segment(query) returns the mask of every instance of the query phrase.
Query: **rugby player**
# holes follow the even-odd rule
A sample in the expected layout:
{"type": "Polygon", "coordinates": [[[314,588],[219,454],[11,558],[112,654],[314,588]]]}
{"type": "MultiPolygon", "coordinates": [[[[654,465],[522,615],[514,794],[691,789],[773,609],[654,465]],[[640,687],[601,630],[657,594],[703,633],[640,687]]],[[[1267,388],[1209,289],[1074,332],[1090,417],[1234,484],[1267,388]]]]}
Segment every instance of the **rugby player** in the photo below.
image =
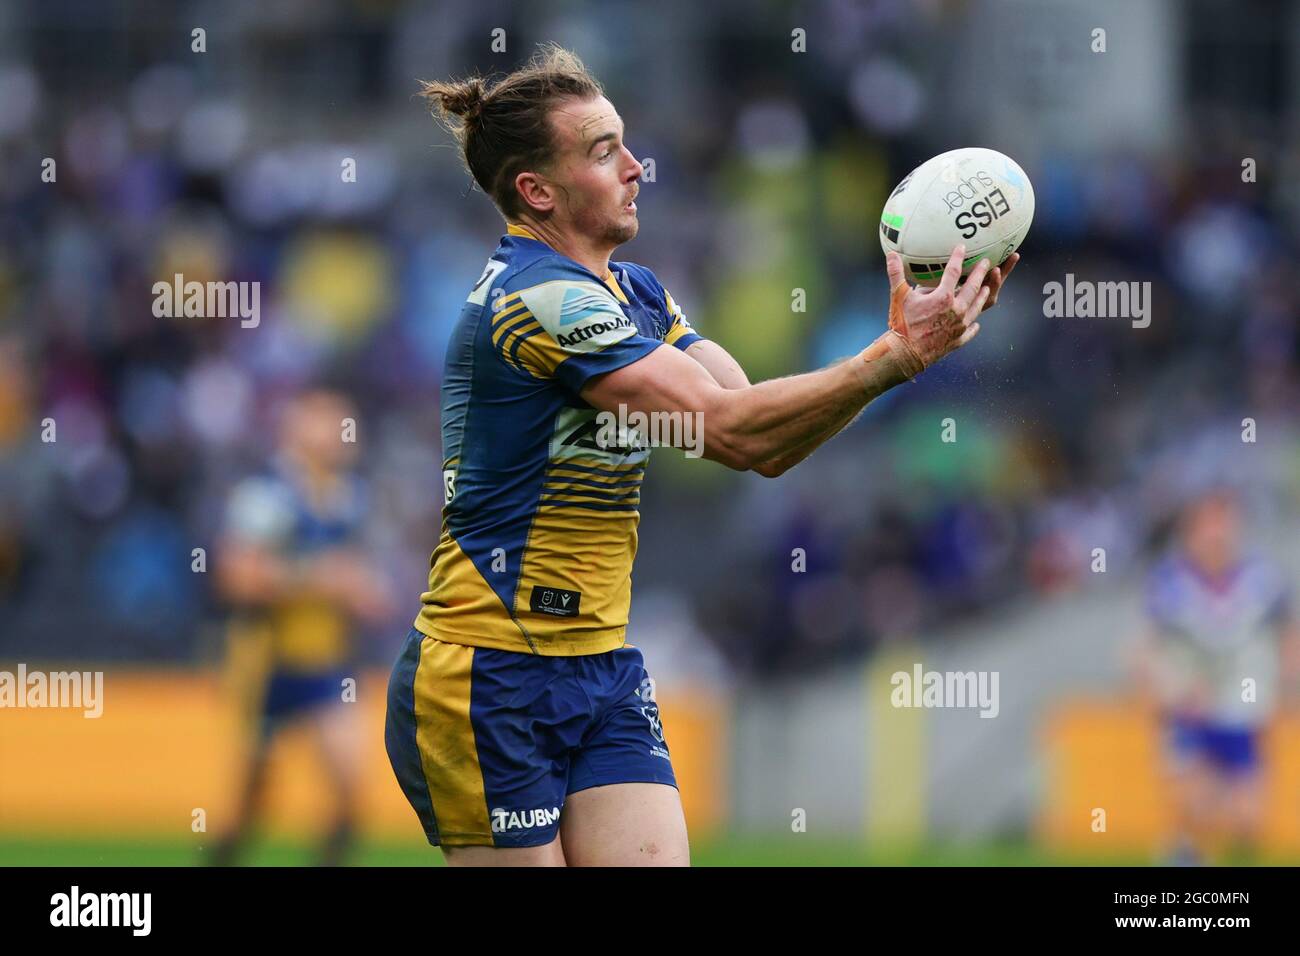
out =
{"type": "Polygon", "coordinates": [[[271,745],[279,732],[293,725],[305,728],[318,753],[334,811],[315,859],[319,865],[339,865],[351,843],[364,738],[352,705],[343,701],[343,678],[354,675],[354,632],[359,624],[387,621],[394,601],[388,583],[372,569],[360,546],[366,505],[364,489],[349,469],[358,446],[342,440],[343,421],[357,415],[350,402],[337,392],[315,388],[291,398],[280,420],[276,460],[266,472],[238,483],[230,497],[223,534],[217,550],[217,582],[220,595],[237,611],[231,639],[234,660],[252,665],[241,675],[240,690],[250,691],[256,716],[234,811],[209,860],[214,866],[234,863],[245,842],[264,793],[271,745]]]}
{"type": "Polygon", "coordinates": [[[1217,851],[1230,852],[1240,861],[1258,850],[1262,809],[1260,739],[1294,673],[1300,642],[1286,574],[1274,561],[1244,548],[1239,501],[1227,487],[1205,491],[1187,504],[1180,516],[1177,539],[1170,551],[1150,570],[1146,586],[1147,627],[1139,642],[1136,661],[1141,688],[1160,718],[1165,739],[1164,768],[1171,792],[1174,830],[1166,861],[1184,866],[1203,862],[1217,851]]]}
{"type": "Polygon", "coordinates": [[[626,145],[621,117],[576,56],[552,46],[491,87],[482,78],[424,84],[423,94],[456,135],[469,171],[506,220],[506,234],[470,291],[448,347],[442,390],[444,517],[422,608],[392,670],[385,741],[397,778],[431,842],[452,865],[687,865],[687,833],[663,724],[641,651],[626,640],[640,485],[649,452],[640,441],[602,442],[599,414],[702,415],[704,457],[734,469],[777,478],[852,421],[870,401],[974,338],[980,311],[993,304],[1007,272],[982,261],[959,287],[964,247],[955,249],[938,288],[911,289],[896,255],[887,264],[892,288],[888,330],[857,355],[822,370],[752,385],[727,350],[695,333],[678,305],[648,268],[609,256],[638,233],[636,200],[643,166],[626,145]]]}

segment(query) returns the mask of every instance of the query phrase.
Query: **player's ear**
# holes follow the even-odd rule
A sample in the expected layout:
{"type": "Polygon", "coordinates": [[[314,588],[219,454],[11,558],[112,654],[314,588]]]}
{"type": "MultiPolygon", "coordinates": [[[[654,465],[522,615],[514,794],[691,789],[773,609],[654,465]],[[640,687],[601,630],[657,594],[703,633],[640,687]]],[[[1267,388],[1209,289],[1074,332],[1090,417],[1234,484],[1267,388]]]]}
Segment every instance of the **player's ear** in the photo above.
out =
{"type": "Polygon", "coordinates": [[[534,172],[526,171],[518,174],[515,179],[515,188],[525,205],[534,212],[551,212],[555,206],[555,187],[543,177],[534,172]]]}

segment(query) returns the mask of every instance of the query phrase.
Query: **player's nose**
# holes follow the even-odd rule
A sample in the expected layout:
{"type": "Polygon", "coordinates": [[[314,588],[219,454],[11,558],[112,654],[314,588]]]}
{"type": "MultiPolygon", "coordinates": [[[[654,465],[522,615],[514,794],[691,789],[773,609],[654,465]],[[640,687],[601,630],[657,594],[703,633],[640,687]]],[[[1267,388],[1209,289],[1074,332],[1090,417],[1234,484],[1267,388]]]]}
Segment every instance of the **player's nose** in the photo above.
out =
{"type": "Polygon", "coordinates": [[[624,155],[625,169],[625,177],[629,183],[638,179],[642,176],[643,168],[641,161],[636,158],[628,148],[625,146],[621,148],[624,155]]]}

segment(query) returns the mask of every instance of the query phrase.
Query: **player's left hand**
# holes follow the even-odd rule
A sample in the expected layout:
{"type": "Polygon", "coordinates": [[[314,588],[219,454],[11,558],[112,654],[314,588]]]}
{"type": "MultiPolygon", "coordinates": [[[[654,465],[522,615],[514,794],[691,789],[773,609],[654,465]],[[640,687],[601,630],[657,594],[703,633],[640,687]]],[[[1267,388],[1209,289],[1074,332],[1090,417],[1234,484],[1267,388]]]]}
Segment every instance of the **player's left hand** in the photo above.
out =
{"type": "Polygon", "coordinates": [[[939,284],[931,288],[917,288],[907,284],[902,257],[893,249],[886,254],[886,267],[891,287],[891,294],[888,324],[889,330],[905,344],[919,370],[929,367],[946,355],[970,342],[981,329],[977,320],[991,291],[982,284],[991,270],[991,261],[983,258],[962,282],[962,269],[965,244],[958,244],[950,255],[939,284]]]}

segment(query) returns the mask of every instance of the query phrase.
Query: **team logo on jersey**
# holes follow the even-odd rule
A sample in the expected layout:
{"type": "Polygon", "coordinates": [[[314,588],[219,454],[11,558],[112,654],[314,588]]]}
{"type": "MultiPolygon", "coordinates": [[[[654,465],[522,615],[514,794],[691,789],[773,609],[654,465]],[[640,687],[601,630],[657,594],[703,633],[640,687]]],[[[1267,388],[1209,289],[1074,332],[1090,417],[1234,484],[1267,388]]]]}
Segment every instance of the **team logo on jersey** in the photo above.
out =
{"type": "Polygon", "coordinates": [[[559,326],[568,326],[595,316],[610,317],[609,296],[604,294],[574,286],[566,290],[560,309],[559,326]]]}
{"type": "Polygon", "coordinates": [[[591,323],[580,328],[569,334],[559,334],[556,338],[560,346],[572,347],[606,332],[611,332],[619,329],[632,327],[632,323],[624,316],[591,323]]]}
{"type": "Polygon", "coordinates": [[[553,280],[521,291],[519,295],[528,310],[561,347],[571,353],[593,353],[635,334],[637,328],[623,311],[614,295],[606,288],[591,281],[553,280]]]}

